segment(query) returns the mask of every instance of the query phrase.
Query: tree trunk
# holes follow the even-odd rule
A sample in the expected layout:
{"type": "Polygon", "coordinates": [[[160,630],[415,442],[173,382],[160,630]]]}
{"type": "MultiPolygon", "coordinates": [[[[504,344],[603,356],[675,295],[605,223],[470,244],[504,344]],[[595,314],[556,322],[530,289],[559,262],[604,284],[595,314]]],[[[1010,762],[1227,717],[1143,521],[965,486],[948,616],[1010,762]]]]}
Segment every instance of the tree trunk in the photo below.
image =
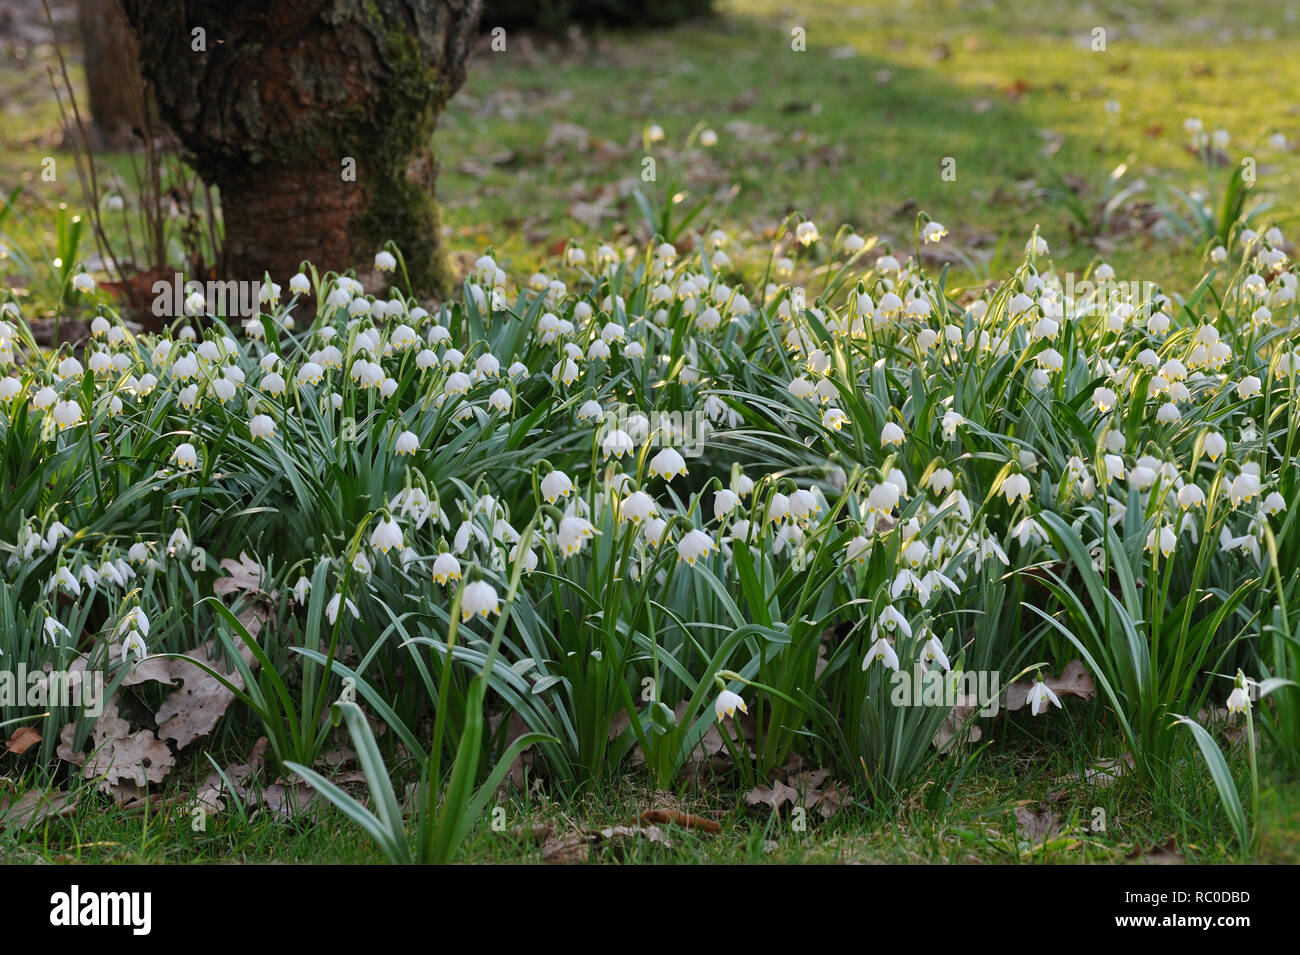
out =
{"type": "Polygon", "coordinates": [[[454,280],[441,238],[434,189],[437,167],[431,147],[438,114],[462,84],[483,0],[122,0],[161,114],[176,133],[199,174],[220,189],[225,233],[222,270],[230,279],[257,280],[268,270],[275,281],[285,282],[306,258],[322,270],[356,268],[362,277],[371,277],[374,253],[390,238],[399,245],[416,294],[446,295],[454,280]]]}
{"type": "Polygon", "coordinates": [[[118,0],[78,0],[89,106],[96,134],[103,145],[119,148],[130,144],[133,130],[142,128],[145,97],[139,74],[134,42],[118,0]]]}

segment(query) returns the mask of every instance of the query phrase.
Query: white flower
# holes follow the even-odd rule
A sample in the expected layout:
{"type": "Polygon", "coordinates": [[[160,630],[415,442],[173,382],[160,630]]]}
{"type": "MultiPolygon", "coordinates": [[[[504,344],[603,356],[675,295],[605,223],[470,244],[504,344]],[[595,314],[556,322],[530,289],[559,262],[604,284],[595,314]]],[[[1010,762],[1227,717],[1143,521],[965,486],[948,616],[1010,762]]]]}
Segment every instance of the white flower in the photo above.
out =
{"type": "Polygon", "coordinates": [[[466,622],[473,617],[478,616],[486,619],[491,614],[499,614],[499,599],[496,591],[492,585],[485,581],[473,581],[464,586],[461,596],[461,614],[462,622],[466,622]]]}
{"type": "Polygon", "coordinates": [[[820,236],[816,226],[811,221],[805,220],[796,227],[795,236],[797,241],[805,247],[807,247],[819,240],[820,236]]]}
{"type": "Polygon", "coordinates": [[[849,420],[843,411],[837,408],[830,408],[823,414],[822,423],[826,429],[839,431],[844,424],[848,423],[849,420]]]}
{"type": "Polygon", "coordinates": [[[890,481],[886,481],[873,487],[868,495],[868,507],[870,512],[880,514],[890,514],[897,505],[900,497],[900,492],[898,487],[890,481]]]}
{"type": "Polygon", "coordinates": [[[80,404],[75,401],[68,400],[59,402],[52,411],[52,418],[61,430],[81,423],[83,419],[83,413],[80,404]]]}
{"type": "Polygon", "coordinates": [[[893,445],[896,446],[901,445],[905,439],[905,434],[902,428],[897,424],[893,422],[887,422],[884,426],[881,432],[880,439],[882,445],[887,446],[893,445]]]}
{"type": "Polygon", "coordinates": [[[343,597],[341,592],[334,595],[328,603],[326,607],[326,613],[329,623],[333,626],[336,622],[342,602],[354,618],[359,618],[359,612],[355,604],[349,598],[344,602],[343,597]]]}
{"type": "Polygon", "coordinates": [[[938,664],[942,670],[946,671],[951,669],[950,663],[946,655],[940,642],[937,637],[931,636],[924,646],[922,653],[924,660],[928,663],[933,662],[938,664]]]}
{"type": "Polygon", "coordinates": [[[372,548],[386,554],[391,549],[396,548],[400,550],[403,545],[403,536],[399,525],[391,519],[381,519],[377,524],[370,538],[370,544],[372,548]]]}
{"type": "Polygon", "coordinates": [[[1049,701],[1061,709],[1061,704],[1055,693],[1038,677],[1028,693],[1026,703],[1030,706],[1032,715],[1036,716],[1047,709],[1049,701]]]}
{"type": "Polygon", "coordinates": [[[557,542],[562,553],[566,556],[572,556],[582,551],[585,546],[586,541],[597,533],[593,525],[585,519],[574,515],[568,515],[561,520],[557,534],[557,542]]]}
{"type": "Polygon", "coordinates": [[[1017,498],[1027,501],[1031,493],[1031,484],[1025,475],[1018,473],[1011,473],[1002,481],[1001,491],[1005,496],[1008,504],[1014,504],[1017,498]]]}
{"type": "Polygon", "coordinates": [[[900,631],[909,639],[912,635],[912,629],[910,624],[904,616],[892,605],[886,605],[880,613],[872,627],[872,635],[875,636],[878,630],[882,628],[892,634],[896,631],[900,631]]]}
{"type": "Polygon", "coordinates": [[[268,438],[273,434],[275,426],[273,420],[268,416],[264,414],[258,414],[252,418],[249,425],[251,437],[254,441],[258,438],[268,438]]]}
{"type": "Polygon", "coordinates": [[[95,282],[92,276],[84,272],[80,272],[73,276],[72,281],[73,288],[82,293],[87,294],[93,293],[95,289],[95,282]]]}
{"type": "Polygon", "coordinates": [[[738,505],[739,497],[733,490],[723,488],[716,493],[714,499],[714,518],[720,521],[738,505]]]}
{"type": "Polygon", "coordinates": [[[413,454],[419,448],[419,440],[417,435],[410,431],[403,431],[398,436],[395,443],[395,452],[400,455],[413,454]]]}
{"type": "Polygon", "coordinates": [[[1273,491],[1265,497],[1262,503],[1262,507],[1265,512],[1270,515],[1275,515],[1282,512],[1286,509],[1286,502],[1282,495],[1277,491],[1273,491]]]}
{"type": "Polygon", "coordinates": [[[1176,547],[1177,541],[1177,536],[1172,526],[1167,524],[1157,528],[1153,528],[1148,535],[1145,548],[1149,553],[1158,547],[1163,557],[1168,557],[1176,547]]]}
{"type": "Polygon", "coordinates": [[[561,498],[566,498],[573,491],[573,486],[569,477],[563,471],[552,470],[542,479],[540,485],[542,496],[549,504],[553,504],[561,498]]]}
{"type": "Polygon", "coordinates": [[[677,547],[679,560],[685,560],[689,565],[693,566],[697,559],[705,558],[716,548],[716,544],[710,535],[698,529],[694,529],[683,536],[677,547]]]}
{"type": "Polygon", "coordinates": [[[715,713],[718,720],[722,720],[724,716],[730,716],[734,718],[735,711],[738,709],[743,713],[747,714],[747,708],[743,699],[740,695],[728,690],[722,690],[715,701],[715,713]]]}
{"type": "Polygon", "coordinates": [[[451,580],[461,580],[461,564],[454,555],[448,552],[441,552],[435,560],[432,569],[432,579],[439,584],[444,586],[451,580]]]}
{"type": "Polygon", "coordinates": [[[184,552],[189,550],[191,545],[188,537],[183,528],[177,527],[170,536],[167,545],[167,550],[170,555],[174,555],[179,552],[184,552]]]}
{"type": "Polygon", "coordinates": [[[1229,713],[1247,713],[1251,708],[1251,702],[1247,692],[1242,686],[1236,686],[1228,697],[1226,705],[1229,713]]]}
{"type": "Polygon", "coordinates": [[[625,454],[631,453],[635,449],[635,444],[631,436],[625,431],[621,429],[613,429],[602,440],[602,450],[606,458],[612,457],[620,458],[625,454]]]}
{"type": "Polygon", "coordinates": [[[395,271],[398,263],[393,254],[387,251],[379,251],[374,258],[374,267],[384,273],[395,271]]]}
{"type": "Polygon", "coordinates": [[[619,520],[629,520],[638,525],[657,514],[657,507],[650,495],[642,491],[634,491],[622,500],[619,509],[619,520]]]}
{"type": "Polygon", "coordinates": [[[1217,462],[1218,458],[1226,452],[1227,448],[1227,441],[1221,433],[1217,432],[1210,432],[1206,434],[1203,445],[1205,451],[1212,461],[1217,462]]]}
{"type": "Polygon", "coordinates": [[[871,663],[877,659],[881,660],[884,666],[896,672],[899,668],[899,662],[896,652],[890,644],[884,637],[880,637],[872,644],[863,660],[862,669],[867,670],[871,663]]]}
{"type": "Polygon", "coordinates": [[[674,476],[687,474],[687,469],[683,458],[677,451],[671,448],[663,448],[649,463],[649,474],[653,477],[662,477],[670,481],[674,476]]]}
{"type": "Polygon", "coordinates": [[[132,629],[124,641],[121,648],[121,660],[125,662],[133,655],[138,662],[148,655],[148,650],[140,631],[132,629]]]}
{"type": "Polygon", "coordinates": [[[177,446],[171,457],[174,460],[183,468],[197,468],[197,454],[193,445],[187,441],[177,446]]]}

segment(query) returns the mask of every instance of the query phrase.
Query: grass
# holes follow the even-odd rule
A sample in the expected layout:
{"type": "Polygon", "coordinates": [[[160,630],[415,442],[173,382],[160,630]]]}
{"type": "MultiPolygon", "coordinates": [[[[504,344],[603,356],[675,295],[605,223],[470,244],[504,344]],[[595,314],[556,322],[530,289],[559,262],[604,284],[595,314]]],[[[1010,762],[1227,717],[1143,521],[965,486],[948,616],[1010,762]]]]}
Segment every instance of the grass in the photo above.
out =
{"type": "MultiPolygon", "coordinates": [[[[1296,17],[1284,3],[1185,5],[1095,5],[1089,13],[1062,1],[1030,8],[1007,3],[819,4],[797,17],[766,0],[723,2],[719,19],[649,35],[598,34],[566,47],[512,35],[506,53],[480,52],[466,86],[442,119],[437,141],[444,166],[439,185],[454,252],[467,263],[489,248],[513,275],[553,262],[567,239],[615,239],[637,215],[628,190],[639,185],[645,156],[656,158],[658,193],[675,184],[714,201],[699,224],[760,241],[796,206],[830,235],[841,221],[907,248],[919,209],[947,225],[967,281],[1006,270],[1027,234],[1040,225],[1062,270],[1105,258],[1122,278],[1130,275],[1189,290],[1203,270],[1202,247],[1162,237],[1149,225],[1096,236],[1081,235],[1068,205],[1044,192],[1059,174],[1086,209],[1096,205],[1110,171],[1122,163],[1149,186],[1140,201],[1170,200],[1170,190],[1200,187],[1205,170],[1185,148],[1181,122],[1189,114],[1232,132],[1229,154],[1258,156],[1261,194],[1274,203],[1266,223],[1295,224],[1300,153],[1270,150],[1265,140],[1276,131],[1300,140],[1290,92],[1300,86],[1296,17]],[[717,147],[684,149],[683,143],[701,124],[719,131],[717,147]],[[647,153],[640,137],[649,122],[663,125],[668,138],[647,153]],[[1089,49],[1090,30],[1107,28],[1106,52],[1089,49]],[[807,51],[789,48],[795,26],[806,30],[807,51]],[[956,160],[956,181],[941,176],[945,156],[956,160]]],[[[506,799],[506,832],[479,825],[460,858],[469,862],[538,862],[543,850],[513,830],[547,823],[558,833],[615,824],[665,801],[722,823],[717,838],[674,830],[672,849],[635,839],[593,853],[593,860],[630,862],[1115,862],[1172,837],[1189,862],[1236,861],[1234,840],[1199,762],[1171,798],[1157,800],[1133,777],[1101,790],[1080,781],[1090,760],[1112,753],[1117,742],[1099,701],[1043,729],[1022,715],[997,723],[998,748],[987,750],[950,793],[938,780],[891,808],[854,805],[797,833],[787,816],[745,806],[744,792],[709,786],[656,794],[638,777],[619,781],[612,792],[551,801],[538,793],[506,799]],[[1107,827],[1033,847],[1016,835],[1015,807],[1056,812],[1066,826],[1089,826],[1098,806],[1107,827]]],[[[258,813],[245,823],[228,810],[195,832],[188,811],[122,812],[102,796],[86,792],[71,813],[22,832],[0,828],[0,860],[18,862],[380,862],[379,852],[339,812],[321,802],[310,816],[291,823],[258,813]]],[[[55,206],[82,202],[47,82],[34,66],[0,68],[0,98],[8,104],[0,140],[0,191],[27,184],[18,207],[33,223],[53,223],[55,206]],[[42,182],[41,161],[54,157],[59,178],[42,182]]],[[[1270,765],[1265,749],[1260,862],[1300,863],[1300,796],[1284,768],[1270,765]]],[[[238,760],[258,731],[247,721],[221,729],[215,755],[238,760]]],[[[210,768],[204,759],[174,771],[159,801],[188,794],[210,768]]],[[[25,779],[0,776],[0,792],[25,790],[25,779]]],[[[106,156],[107,166],[126,178],[129,161],[106,156]]],[[[52,233],[18,240],[52,247],[52,233]]]]}
{"type": "MultiPolygon", "coordinates": [[[[950,226],[953,244],[977,259],[996,258],[1002,239],[1041,226],[1063,266],[1080,269],[1096,257],[1109,259],[1121,278],[1130,274],[1178,286],[1200,275],[1201,249],[1157,239],[1148,228],[1102,236],[1099,243],[1069,233],[1073,218],[1064,204],[1041,196],[1057,171],[1077,187],[1084,205],[1098,204],[1107,175],[1122,162],[1149,186],[1141,200],[1154,201],[1166,188],[1201,189],[1205,170],[1185,148],[1182,119],[1197,114],[1209,131],[1221,125],[1232,134],[1231,156],[1257,156],[1260,190],[1275,203],[1269,218],[1285,226],[1296,219],[1300,151],[1275,152],[1265,142],[1274,131],[1300,141],[1289,92],[1300,85],[1296,13],[1287,3],[1095,4],[1087,13],[1062,0],[1024,10],[1012,3],[819,3],[798,14],[770,0],[723,0],[718,19],[645,35],[593,34],[568,47],[511,35],[504,53],[481,50],[466,84],[441,121],[436,143],[443,163],[439,187],[454,250],[470,263],[493,241],[504,268],[531,269],[556,253],[568,237],[605,237],[635,213],[626,189],[641,182],[643,126],[658,122],[668,136],[655,150],[659,189],[674,180],[716,198],[707,221],[739,235],[762,234],[797,206],[825,226],[844,222],[908,245],[917,208],[950,226]],[[711,152],[679,148],[699,123],[716,128],[721,139],[711,152]],[[791,28],[805,28],[807,51],[791,50],[791,28]],[[1091,30],[1106,28],[1106,51],[1093,53],[1091,30]],[[944,156],[956,160],[956,181],[940,177],[944,156]]],[[[61,148],[58,115],[43,72],[50,55],[37,50],[26,68],[0,67],[0,97],[9,105],[0,141],[0,186],[28,185],[21,207],[47,222],[53,203],[81,204],[71,155],[61,148]],[[58,180],[41,182],[41,160],[55,157],[58,180]]],[[[107,166],[130,183],[129,161],[107,156],[107,166]]]]}
{"type": "MultiPolygon", "coordinates": [[[[1020,863],[1089,864],[1134,862],[1139,852],[1173,839],[1189,864],[1236,862],[1231,835],[1204,780],[1190,780],[1178,799],[1157,804],[1141,786],[1126,776],[1108,788],[1082,781],[1088,763],[1077,755],[1107,744],[1108,732],[1100,722],[1085,717],[1073,731],[1062,723],[1041,740],[1027,719],[1010,720],[1002,729],[1010,739],[994,751],[986,751],[950,794],[937,787],[919,790],[898,807],[883,808],[849,804],[828,821],[810,811],[804,831],[794,826],[788,805],[778,816],[765,806],[747,807],[741,793],[692,788],[657,794],[632,778],[596,795],[552,801],[543,794],[504,796],[499,804],[506,810],[496,830],[486,818],[468,840],[459,861],[471,864],[545,862],[541,843],[529,835],[534,827],[549,825],[556,835],[626,823],[648,808],[666,806],[719,821],[723,829],[716,837],[673,826],[664,826],[670,847],[639,838],[596,845],[590,861],[613,863],[738,864],[997,864],[1020,863]],[[1066,834],[1034,844],[1017,831],[1015,807],[1058,814],[1066,834]],[[1094,830],[1095,806],[1103,809],[1105,830],[1094,830]]],[[[0,862],[110,864],[377,864],[383,861],[376,847],[338,811],[320,801],[304,816],[289,822],[263,811],[243,823],[234,809],[207,816],[204,832],[196,831],[188,808],[127,812],[114,809],[108,797],[86,793],[70,815],[50,818],[23,832],[0,827],[0,862]]],[[[1279,774],[1265,787],[1263,809],[1264,840],[1255,861],[1276,864],[1300,864],[1300,793],[1279,774]]],[[[192,792],[211,766],[203,759],[177,770],[157,798],[163,802],[192,792]]]]}

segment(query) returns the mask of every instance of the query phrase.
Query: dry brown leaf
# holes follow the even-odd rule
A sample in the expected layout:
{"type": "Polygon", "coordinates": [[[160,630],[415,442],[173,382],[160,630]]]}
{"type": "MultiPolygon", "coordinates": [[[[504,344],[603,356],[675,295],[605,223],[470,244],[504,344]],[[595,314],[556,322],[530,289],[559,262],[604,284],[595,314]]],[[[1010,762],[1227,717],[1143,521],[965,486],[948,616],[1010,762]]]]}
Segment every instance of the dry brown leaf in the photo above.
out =
{"type": "Polygon", "coordinates": [[[220,561],[220,566],[228,575],[215,580],[213,586],[214,592],[223,597],[242,592],[263,593],[264,569],[245,552],[241,552],[239,560],[227,558],[220,561]]]}
{"type": "Polygon", "coordinates": [[[674,810],[660,808],[645,811],[640,816],[638,820],[643,827],[653,827],[657,825],[675,825],[681,828],[692,829],[704,832],[708,834],[718,834],[721,830],[721,825],[715,821],[702,817],[674,810]]]}
{"type": "Polygon", "coordinates": [[[23,829],[52,817],[70,814],[75,808],[75,794],[63,791],[46,791],[33,789],[28,791],[15,800],[9,795],[0,796],[0,826],[23,829]]]}
{"type": "Polygon", "coordinates": [[[939,727],[932,742],[938,751],[942,753],[969,743],[978,742],[982,737],[982,731],[975,718],[979,707],[978,700],[967,695],[963,694],[958,696],[956,704],[939,727]]]}
{"type": "Polygon", "coordinates": [[[1034,812],[1023,806],[1016,806],[1015,811],[1018,836],[1032,843],[1038,844],[1052,839],[1061,834],[1060,817],[1055,813],[1048,811],[1034,812]]]}
{"type": "Polygon", "coordinates": [[[33,746],[39,743],[42,738],[40,732],[31,727],[23,726],[16,729],[5,743],[5,750],[16,755],[21,755],[33,746]]]}
{"type": "Polygon", "coordinates": [[[1085,700],[1091,700],[1095,694],[1095,688],[1093,679],[1080,660],[1070,660],[1062,671],[1059,677],[1049,679],[1045,681],[1048,687],[1059,696],[1072,695],[1085,700]]]}
{"type": "Polygon", "coordinates": [[[1186,864],[1186,858],[1177,850],[1174,837],[1170,836],[1163,844],[1153,845],[1145,849],[1137,847],[1125,857],[1131,864],[1154,865],[1181,865],[1186,864]]]}
{"type": "Polygon", "coordinates": [[[783,804],[787,802],[795,803],[799,794],[795,789],[779,781],[773,781],[771,786],[757,786],[746,794],[746,804],[753,806],[766,804],[774,811],[778,811],[783,804]]]}
{"type": "MultiPolygon", "coordinates": [[[[200,667],[180,659],[171,659],[166,662],[173,680],[178,680],[184,685],[168,694],[155,715],[159,738],[173,740],[178,748],[183,748],[197,738],[211,732],[236,697],[233,693],[200,667]]],[[[242,689],[245,683],[237,671],[227,671],[216,641],[212,640],[185,655],[206,664],[219,672],[225,673],[232,684],[242,689]]],[[[256,661],[250,649],[235,635],[238,653],[251,668],[256,666],[256,661]]]]}
{"type": "MultiPolygon", "coordinates": [[[[147,657],[141,661],[133,659],[128,665],[128,670],[122,681],[122,686],[132,686],[150,682],[156,682],[174,686],[175,684],[166,659],[154,657],[147,657]]],[[[116,661],[122,659],[122,650],[120,641],[116,641],[110,645],[109,660],[116,661]]]]}
{"type": "Polygon", "coordinates": [[[543,846],[542,855],[543,861],[554,864],[578,864],[587,862],[590,857],[591,841],[586,834],[581,833],[562,839],[551,839],[543,846]]]}

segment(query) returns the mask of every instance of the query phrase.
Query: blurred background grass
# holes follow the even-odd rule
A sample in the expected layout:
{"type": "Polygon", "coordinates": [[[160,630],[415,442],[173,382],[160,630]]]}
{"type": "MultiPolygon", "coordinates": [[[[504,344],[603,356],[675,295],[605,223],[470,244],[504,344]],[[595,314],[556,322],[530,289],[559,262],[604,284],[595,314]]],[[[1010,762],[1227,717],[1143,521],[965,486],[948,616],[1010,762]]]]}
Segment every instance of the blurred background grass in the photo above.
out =
{"type": "MultiPolygon", "coordinates": [[[[1014,255],[1037,223],[1063,266],[1077,269],[1098,258],[1112,262],[1120,278],[1150,279],[1184,291],[1201,271],[1203,246],[1166,235],[1152,204],[1177,204],[1170,189],[1205,189],[1206,167],[1187,147],[1182,121],[1191,115],[1232,135],[1224,160],[1256,159],[1258,195],[1274,204],[1257,225],[1294,224],[1300,136],[1298,8],[1281,0],[1080,4],[1056,0],[1030,5],[992,0],[876,3],[830,0],[800,5],[769,0],[720,0],[715,16],[670,28],[627,32],[572,29],[560,39],[507,29],[504,53],[480,46],[464,89],[443,116],[435,144],[443,166],[438,188],[453,249],[468,262],[490,246],[515,274],[545,265],[569,238],[610,240],[638,224],[630,190],[641,184],[644,126],[658,123],[667,138],[654,146],[659,194],[670,188],[715,199],[699,225],[760,238],[797,208],[829,234],[842,222],[909,247],[917,211],[924,210],[952,230],[944,245],[971,257],[973,279],[998,268],[1001,243],[1014,255]],[[1106,200],[1107,177],[1124,163],[1123,184],[1145,183],[1126,213],[1095,235],[1085,221],[1106,200]],[[717,146],[684,149],[688,133],[702,125],[717,130],[717,146]],[[944,156],[955,160],[956,181],[940,177],[944,156]],[[805,30],[806,52],[790,48],[795,27],[805,30]],[[1270,149],[1269,137],[1281,132],[1293,148],[1270,149]],[[1105,52],[1092,50],[1095,28],[1105,29],[1105,52]]],[[[45,70],[55,62],[43,18],[0,60],[0,188],[28,185],[19,206],[46,224],[50,205],[82,202],[45,70]],[[41,182],[41,160],[50,155],[59,163],[57,182],[41,182]]],[[[103,158],[129,185],[131,164],[119,153],[103,158]]],[[[75,81],[79,83],[75,28],[65,37],[75,81]]],[[[490,1],[483,25],[494,23],[490,1]]]]}

